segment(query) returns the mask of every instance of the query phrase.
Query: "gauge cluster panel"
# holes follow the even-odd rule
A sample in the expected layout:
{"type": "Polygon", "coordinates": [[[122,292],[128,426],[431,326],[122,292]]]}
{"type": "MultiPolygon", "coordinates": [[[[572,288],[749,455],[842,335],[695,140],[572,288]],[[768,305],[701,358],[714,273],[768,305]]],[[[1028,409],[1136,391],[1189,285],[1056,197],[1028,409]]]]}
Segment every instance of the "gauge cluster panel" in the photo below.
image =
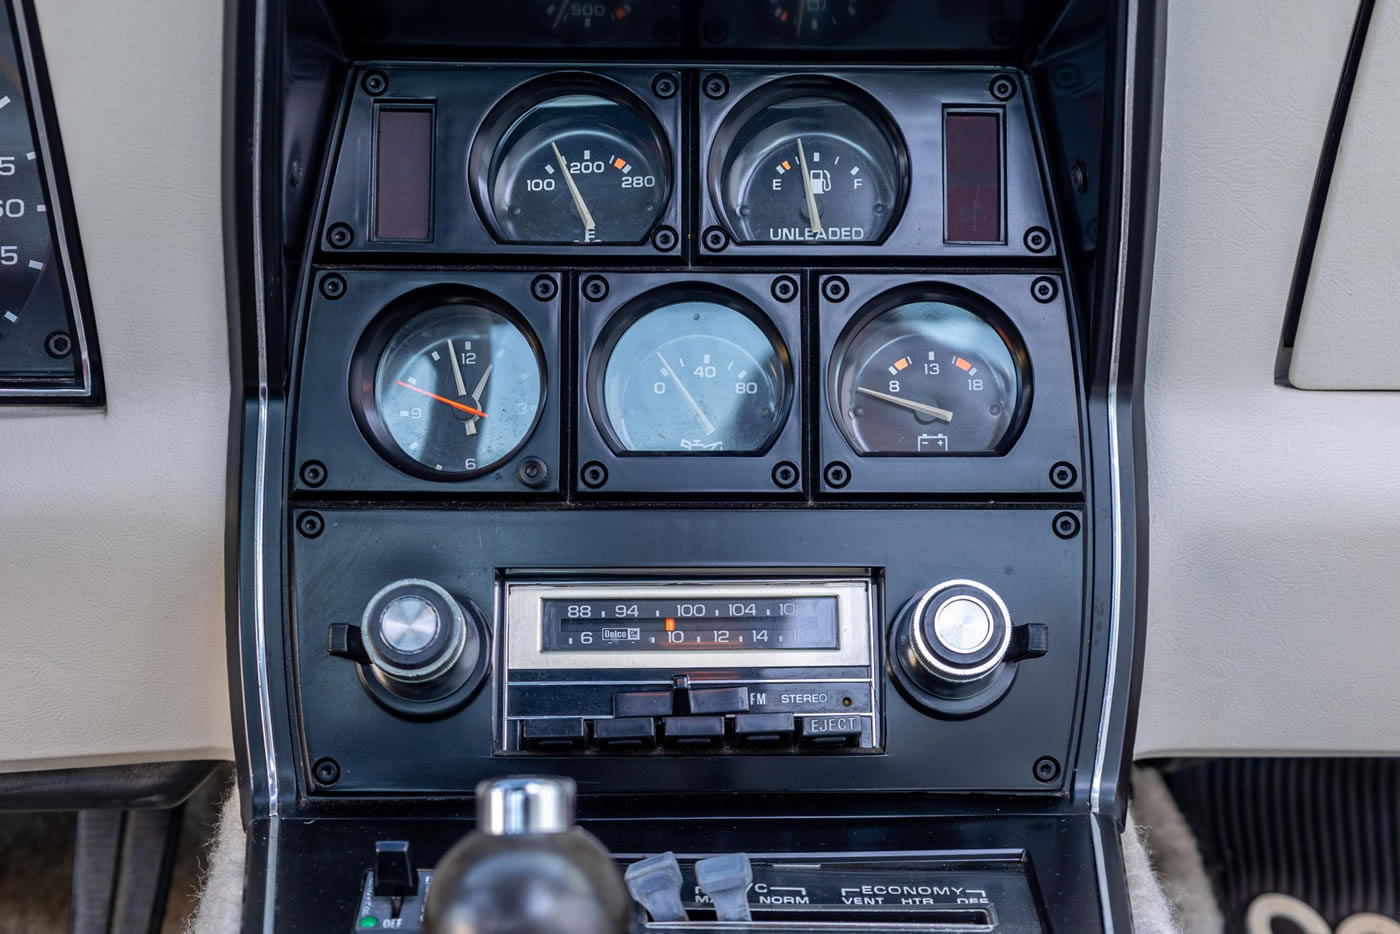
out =
{"type": "Polygon", "coordinates": [[[16,0],[0,8],[0,404],[101,404],[103,391],[95,328],[91,313],[74,216],[71,210],[55,116],[48,98],[42,57],[29,3],[16,0]]]}
{"type": "Polygon", "coordinates": [[[606,68],[595,72],[388,64],[363,68],[353,87],[321,242],[323,250],[352,255],[370,252],[479,255],[624,257],[672,263],[778,257],[1027,258],[1054,256],[1055,246],[1021,79],[996,69],[803,70],[606,68]]]}
{"type": "MultiPolygon", "coordinates": [[[[376,62],[354,68],[309,274],[292,400],[290,506],[301,728],[307,755],[339,763],[334,782],[304,773],[312,793],[440,793],[528,765],[629,791],[852,789],[1064,793],[1086,658],[1084,397],[1072,313],[1023,75],[995,67],[832,68],[708,64],[594,69],[376,62]],[[734,763],[768,756],[761,770],[734,763]]],[[[809,40],[847,15],[831,6],[773,3],[764,9],[809,40]]]]}

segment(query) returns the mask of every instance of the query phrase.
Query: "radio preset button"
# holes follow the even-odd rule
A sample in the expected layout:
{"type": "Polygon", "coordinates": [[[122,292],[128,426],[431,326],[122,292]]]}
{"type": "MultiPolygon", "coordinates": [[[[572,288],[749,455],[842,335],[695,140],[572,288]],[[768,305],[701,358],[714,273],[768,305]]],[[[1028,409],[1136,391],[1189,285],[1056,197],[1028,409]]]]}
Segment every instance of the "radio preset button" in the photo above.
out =
{"type": "Polygon", "coordinates": [[[655,741],[655,724],[651,717],[632,717],[626,718],[601,719],[593,721],[593,734],[596,742],[609,748],[651,746],[655,741]]]}
{"type": "Polygon", "coordinates": [[[725,733],[724,718],[719,716],[675,716],[664,718],[662,722],[663,731],[666,742],[673,745],[711,745],[722,739],[725,733]]]}
{"type": "Polygon", "coordinates": [[[689,694],[690,712],[697,715],[706,714],[733,714],[749,712],[749,690],[743,686],[734,687],[699,689],[691,688],[689,694]]]}
{"type": "Polygon", "coordinates": [[[526,720],[522,721],[522,743],[529,748],[575,748],[584,745],[587,735],[584,720],[579,718],[554,718],[526,720]]]}
{"type": "Polygon", "coordinates": [[[799,736],[803,743],[814,745],[843,745],[859,741],[862,735],[865,717],[847,715],[837,716],[804,717],[799,720],[799,736]]]}
{"type": "Polygon", "coordinates": [[[776,744],[790,741],[795,730],[795,717],[789,713],[745,713],[734,716],[734,735],[739,741],[752,744],[776,744]]]}
{"type": "Polygon", "coordinates": [[[613,712],[615,717],[623,718],[638,717],[658,717],[669,716],[674,713],[672,691],[642,692],[613,694],[613,712]]]}

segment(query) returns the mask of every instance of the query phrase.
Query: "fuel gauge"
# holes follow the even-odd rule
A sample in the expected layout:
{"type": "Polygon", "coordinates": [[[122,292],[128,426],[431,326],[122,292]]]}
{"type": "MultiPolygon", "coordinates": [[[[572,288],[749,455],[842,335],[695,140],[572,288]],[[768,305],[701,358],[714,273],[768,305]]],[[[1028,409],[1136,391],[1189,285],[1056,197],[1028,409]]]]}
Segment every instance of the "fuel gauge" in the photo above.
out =
{"type": "Polygon", "coordinates": [[[908,159],[902,138],[893,123],[874,100],[846,84],[805,79],[775,83],[752,93],[727,116],[716,136],[710,156],[711,194],[732,237],[739,242],[762,243],[785,242],[825,243],[882,241],[893,228],[903,208],[907,189],[908,159]]]}

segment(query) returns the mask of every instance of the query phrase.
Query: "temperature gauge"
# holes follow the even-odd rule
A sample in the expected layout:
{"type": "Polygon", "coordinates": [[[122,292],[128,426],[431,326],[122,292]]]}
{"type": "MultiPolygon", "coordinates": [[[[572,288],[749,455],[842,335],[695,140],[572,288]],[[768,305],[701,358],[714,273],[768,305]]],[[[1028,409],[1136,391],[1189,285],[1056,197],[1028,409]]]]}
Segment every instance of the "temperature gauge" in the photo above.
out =
{"type": "Polygon", "coordinates": [[[907,190],[907,155],[897,129],[876,102],[852,88],[825,81],[782,82],[754,92],[723,121],[710,156],[711,193],[732,236],[739,242],[787,242],[826,243],[883,241],[899,218],[907,190]]]}
{"type": "Polygon", "coordinates": [[[669,202],[671,185],[669,148],[655,119],[625,92],[588,83],[542,95],[538,86],[521,90],[490,115],[473,151],[474,186],[488,222],[499,240],[518,243],[639,243],[645,239],[669,202]]]}

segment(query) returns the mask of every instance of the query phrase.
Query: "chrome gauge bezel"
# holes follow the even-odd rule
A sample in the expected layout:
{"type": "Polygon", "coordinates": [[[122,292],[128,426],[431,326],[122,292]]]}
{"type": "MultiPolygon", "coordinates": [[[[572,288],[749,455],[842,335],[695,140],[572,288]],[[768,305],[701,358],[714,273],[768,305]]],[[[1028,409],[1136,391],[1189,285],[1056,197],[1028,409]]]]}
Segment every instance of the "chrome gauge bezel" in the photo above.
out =
{"type": "Polygon", "coordinates": [[[462,285],[445,285],[419,289],[402,295],[381,310],[365,329],[356,345],[349,370],[349,391],[355,420],[366,440],[382,458],[401,471],[423,479],[445,482],[469,480],[495,473],[511,462],[528,444],[538,429],[548,401],[550,381],[547,357],[539,338],[530,324],[520,312],[498,296],[479,288],[462,285]],[[471,470],[436,470],[415,459],[405,452],[391,433],[380,412],[375,390],[380,363],[393,338],[422,312],[453,305],[479,307],[499,315],[517,328],[534,355],[539,376],[540,396],[530,426],[509,452],[487,464],[471,470]]]}
{"type": "Polygon", "coordinates": [[[676,180],[673,173],[674,159],[671,140],[653,112],[628,88],[599,74],[586,72],[564,72],[539,77],[521,84],[502,97],[485,115],[472,140],[465,166],[467,187],[483,226],[496,243],[503,245],[536,247],[557,246],[588,250],[604,247],[633,247],[645,243],[667,216],[676,194],[676,180]],[[660,164],[665,170],[665,188],[658,211],[650,227],[635,241],[602,241],[592,244],[564,241],[557,242],[513,239],[507,236],[493,206],[491,174],[499,148],[517,122],[534,108],[555,98],[576,94],[596,96],[618,104],[637,117],[650,133],[661,154],[660,164]]]}
{"type": "Polygon", "coordinates": [[[794,389],[794,367],[791,353],[782,335],[768,315],[752,300],[730,289],[712,283],[682,282],[672,286],[662,286],[639,295],[625,303],[609,318],[588,356],[586,365],[588,405],[596,427],[613,453],[620,457],[655,457],[692,459],[745,457],[754,458],[767,454],[791,418],[794,389]],[[700,452],[636,450],[628,448],[619,436],[606,404],[605,382],[607,369],[618,343],[629,330],[649,314],[673,304],[686,301],[708,301],[725,307],[749,319],[769,341],[779,364],[782,383],[777,407],[778,415],[767,437],[752,450],[700,452]]]}
{"type": "Polygon", "coordinates": [[[1027,421],[1032,404],[1034,381],[1031,358],[1024,339],[1013,321],[1000,307],[975,291],[936,281],[902,285],[881,293],[866,301],[848,321],[837,339],[827,360],[824,383],[828,412],[855,457],[942,460],[952,457],[1001,457],[1013,448],[1027,421]],[[846,360],[852,346],[865,329],[886,313],[913,302],[941,302],[964,309],[991,327],[1007,347],[1018,379],[1012,414],[1008,426],[994,448],[981,451],[956,452],[937,455],[863,450],[848,417],[841,396],[841,379],[848,366],[860,366],[860,362],[846,360]]]}
{"type": "Polygon", "coordinates": [[[738,223],[726,206],[725,189],[725,168],[743,131],[772,106],[799,98],[822,98],[852,107],[861,115],[869,119],[891,148],[895,169],[896,202],[880,237],[855,241],[805,241],[797,245],[814,249],[836,247],[874,249],[885,243],[899,227],[909,200],[910,184],[910,156],[901,126],[880,103],[866,91],[844,80],[827,76],[807,74],[778,78],[749,91],[723,117],[709,141],[705,161],[704,182],[711,208],[736,246],[785,247],[793,244],[780,241],[741,238],[738,223]]]}

